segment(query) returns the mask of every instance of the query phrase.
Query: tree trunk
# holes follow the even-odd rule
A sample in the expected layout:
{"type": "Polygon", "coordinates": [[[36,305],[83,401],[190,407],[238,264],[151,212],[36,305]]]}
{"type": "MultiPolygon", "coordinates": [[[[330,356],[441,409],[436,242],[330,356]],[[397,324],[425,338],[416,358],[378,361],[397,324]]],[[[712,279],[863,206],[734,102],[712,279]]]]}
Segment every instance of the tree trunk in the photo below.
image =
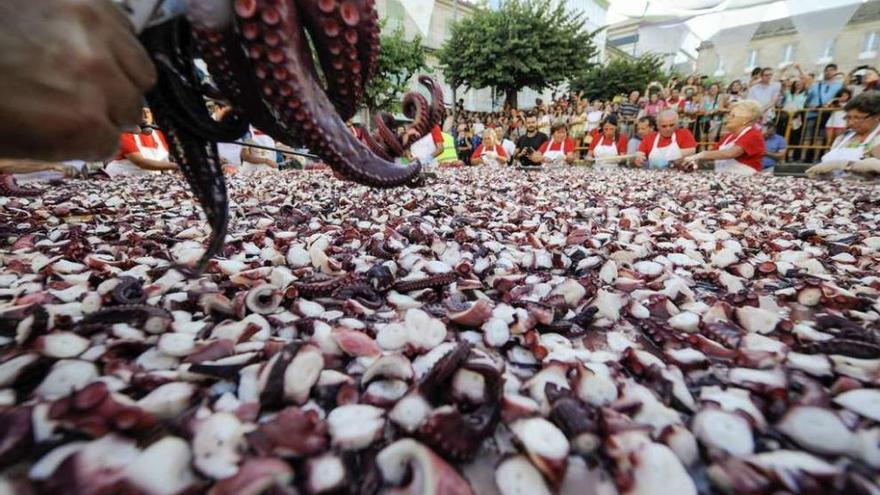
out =
{"type": "Polygon", "coordinates": [[[517,105],[517,98],[518,90],[514,89],[505,89],[505,102],[504,106],[508,109],[514,109],[518,108],[517,105]]]}

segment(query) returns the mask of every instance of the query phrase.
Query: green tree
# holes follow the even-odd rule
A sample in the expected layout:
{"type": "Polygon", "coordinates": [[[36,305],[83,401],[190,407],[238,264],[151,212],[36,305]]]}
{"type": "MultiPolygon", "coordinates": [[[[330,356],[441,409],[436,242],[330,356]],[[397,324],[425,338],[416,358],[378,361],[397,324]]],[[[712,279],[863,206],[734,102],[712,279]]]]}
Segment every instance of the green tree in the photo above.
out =
{"type": "Polygon", "coordinates": [[[507,104],[516,105],[516,92],[526,87],[541,90],[559,85],[589,67],[596,51],[592,40],[595,34],[584,30],[583,13],[573,14],[567,11],[561,1],[547,0],[506,0],[497,11],[484,7],[475,8],[473,15],[451,25],[451,35],[438,52],[439,62],[447,81],[454,87],[479,88],[492,87],[505,94],[507,104]]]}
{"type": "MultiPolygon", "coordinates": [[[[373,112],[378,111],[396,112],[400,110],[401,96],[408,89],[408,85],[413,76],[423,71],[427,68],[425,57],[425,51],[419,35],[409,41],[405,39],[405,32],[401,26],[393,31],[380,35],[380,49],[376,74],[366,87],[364,101],[364,105],[373,112]]],[[[383,19],[382,26],[386,24],[383,19]]]]}
{"type": "Polygon", "coordinates": [[[665,85],[668,79],[664,70],[664,62],[660,56],[653,54],[647,54],[635,59],[615,58],[610,60],[603,66],[592,67],[581,75],[570,82],[571,90],[583,91],[584,95],[591,99],[599,98],[608,99],[620,94],[627,94],[635,90],[644,93],[648,84],[654,81],[659,81],[665,85]]]}

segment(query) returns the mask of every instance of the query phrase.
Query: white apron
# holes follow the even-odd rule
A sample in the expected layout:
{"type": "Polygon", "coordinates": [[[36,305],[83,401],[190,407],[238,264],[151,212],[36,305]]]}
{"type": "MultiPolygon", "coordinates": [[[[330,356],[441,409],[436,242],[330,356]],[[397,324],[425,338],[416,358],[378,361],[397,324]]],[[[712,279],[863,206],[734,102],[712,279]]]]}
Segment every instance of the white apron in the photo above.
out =
{"type": "Polygon", "coordinates": [[[553,144],[554,146],[554,141],[551,139],[548,143],[547,151],[543,155],[546,160],[548,160],[550,165],[563,165],[565,158],[565,145],[564,141],[559,143],[559,150],[552,150],[553,144]]]}
{"type": "MultiPolygon", "coordinates": [[[[725,160],[715,160],[714,168],[717,173],[728,173],[742,175],[751,175],[759,173],[755,169],[738,161],[735,159],[729,159],[725,160]]],[[[723,145],[719,147],[719,150],[724,150],[732,148],[741,137],[754,127],[752,126],[748,126],[739,133],[734,139],[725,141],[723,145]]]]}
{"type": "Polygon", "coordinates": [[[821,162],[843,161],[850,162],[859,161],[863,159],[866,151],[865,149],[868,143],[871,143],[880,133],[880,125],[878,125],[867,138],[858,147],[847,148],[846,145],[856,135],[852,131],[846,134],[837,145],[833,146],[831,150],[822,156],[821,162]]]}
{"type": "MultiPolygon", "coordinates": [[[[619,151],[615,142],[610,145],[603,145],[604,136],[599,136],[599,142],[592,153],[596,159],[610,157],[619,156],[619,151]]],[[[618,162],[611,160],[596,161],[596,166],[599,168],[606,168],[616,166],[618,162]]]]}
{"type": "MultiPolygon", "coordinates": [[[[239,172],[244,175],[251,175],[259,172],[268,171],[275,171],[275,168],[265,164],[258,164],[252,163],[242,160],[239,172]]],[[[257,135],[252,128],[250,141],[254,144],[262,146],[274,148],[276,145],[275,141],[270,136],[261,133],[257,135]]],[[[274,161],[276,156],[275,151],[266,150],[259,148],[250,148],[249,151],[254,154],[263,158],[267,158],[274,161]]]]}
{"type": "MultiPolygon", "coordinates": [[[[158,171],[146,170],[139,167],[127,159],[114,160],[107,164],[105,171],[110,177],[131,176],[143,176],[160,173],[158,171]]],[[[139,133],[132,134],[139,154],[146,159],[160,161],[169,161],[169,154],[162,141],[158,136],[154,136],[155,148],[144,146],[139,133]]]]}
{"type": "Polygon", "coordinates": [[[671,142],[667,147],[659,148],[660,134],[659,131],[655,137],[651,152],[648,157],[649,169],[664,169],[668,168],[670,162],[682,159],[682,153],[680,147],[678,146],[675,131],[672,135],[671,142]]]}
{"type": "Polygon", "coordinates": [[[499,166],[507,162],[504,162],[504,159],[498,151],[499,146],[497,145],[490,150],[484,147],[480,157],[483,166],[499,166]],[[494,153],[499,157],[495,158],[488,157],[488,153],[494,153]]]}

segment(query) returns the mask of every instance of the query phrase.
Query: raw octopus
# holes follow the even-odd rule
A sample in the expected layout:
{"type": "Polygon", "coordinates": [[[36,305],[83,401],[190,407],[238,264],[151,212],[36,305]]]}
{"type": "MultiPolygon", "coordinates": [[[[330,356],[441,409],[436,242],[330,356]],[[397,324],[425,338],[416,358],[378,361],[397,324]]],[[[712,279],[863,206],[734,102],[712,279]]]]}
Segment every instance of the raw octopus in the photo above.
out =
{"type": "Polygon", "coordinates": [[[442,171],[423,188],[389,191],[331,181],[325,172],[289,172],[232,179],[229,240],[199,277],[188,278],[174,267],[201,259],[207,232],[181,178],[166,176],[102,184],[74,181],[33,196],[0,199],[0,494],[380,494],[871,494],[880,492],[880,206],[875,185],[768,177],[747,178],[626,170],[551,169],[539,173],[483,168],[442,171]]]}

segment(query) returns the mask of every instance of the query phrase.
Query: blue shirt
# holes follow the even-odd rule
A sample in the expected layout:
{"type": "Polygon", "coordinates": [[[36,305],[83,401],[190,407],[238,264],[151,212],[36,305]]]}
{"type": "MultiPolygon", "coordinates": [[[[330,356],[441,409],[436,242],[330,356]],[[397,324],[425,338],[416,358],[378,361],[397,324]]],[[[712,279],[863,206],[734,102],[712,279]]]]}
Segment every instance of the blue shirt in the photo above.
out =
{"type": "MultiPolygon", "coordinates": [[[[771,152],[776,153],[786,148],[786,143],[784,138],[780,134],[775,134],[769,138],[765,138],[765,152],[771,152]]],[[[765,155],[762,159],[762,168],[766,169],[777,165],[778,161],[765,155]]]]}
{"type": "Polygon", "coordinates": [[[828,82],[820,81],[813,84],[813,86],[808,90],[807,107],[825,107],[836,97],[838,92],[842,89],[843,85],[841,82],[836,81],[828,82]]]}

